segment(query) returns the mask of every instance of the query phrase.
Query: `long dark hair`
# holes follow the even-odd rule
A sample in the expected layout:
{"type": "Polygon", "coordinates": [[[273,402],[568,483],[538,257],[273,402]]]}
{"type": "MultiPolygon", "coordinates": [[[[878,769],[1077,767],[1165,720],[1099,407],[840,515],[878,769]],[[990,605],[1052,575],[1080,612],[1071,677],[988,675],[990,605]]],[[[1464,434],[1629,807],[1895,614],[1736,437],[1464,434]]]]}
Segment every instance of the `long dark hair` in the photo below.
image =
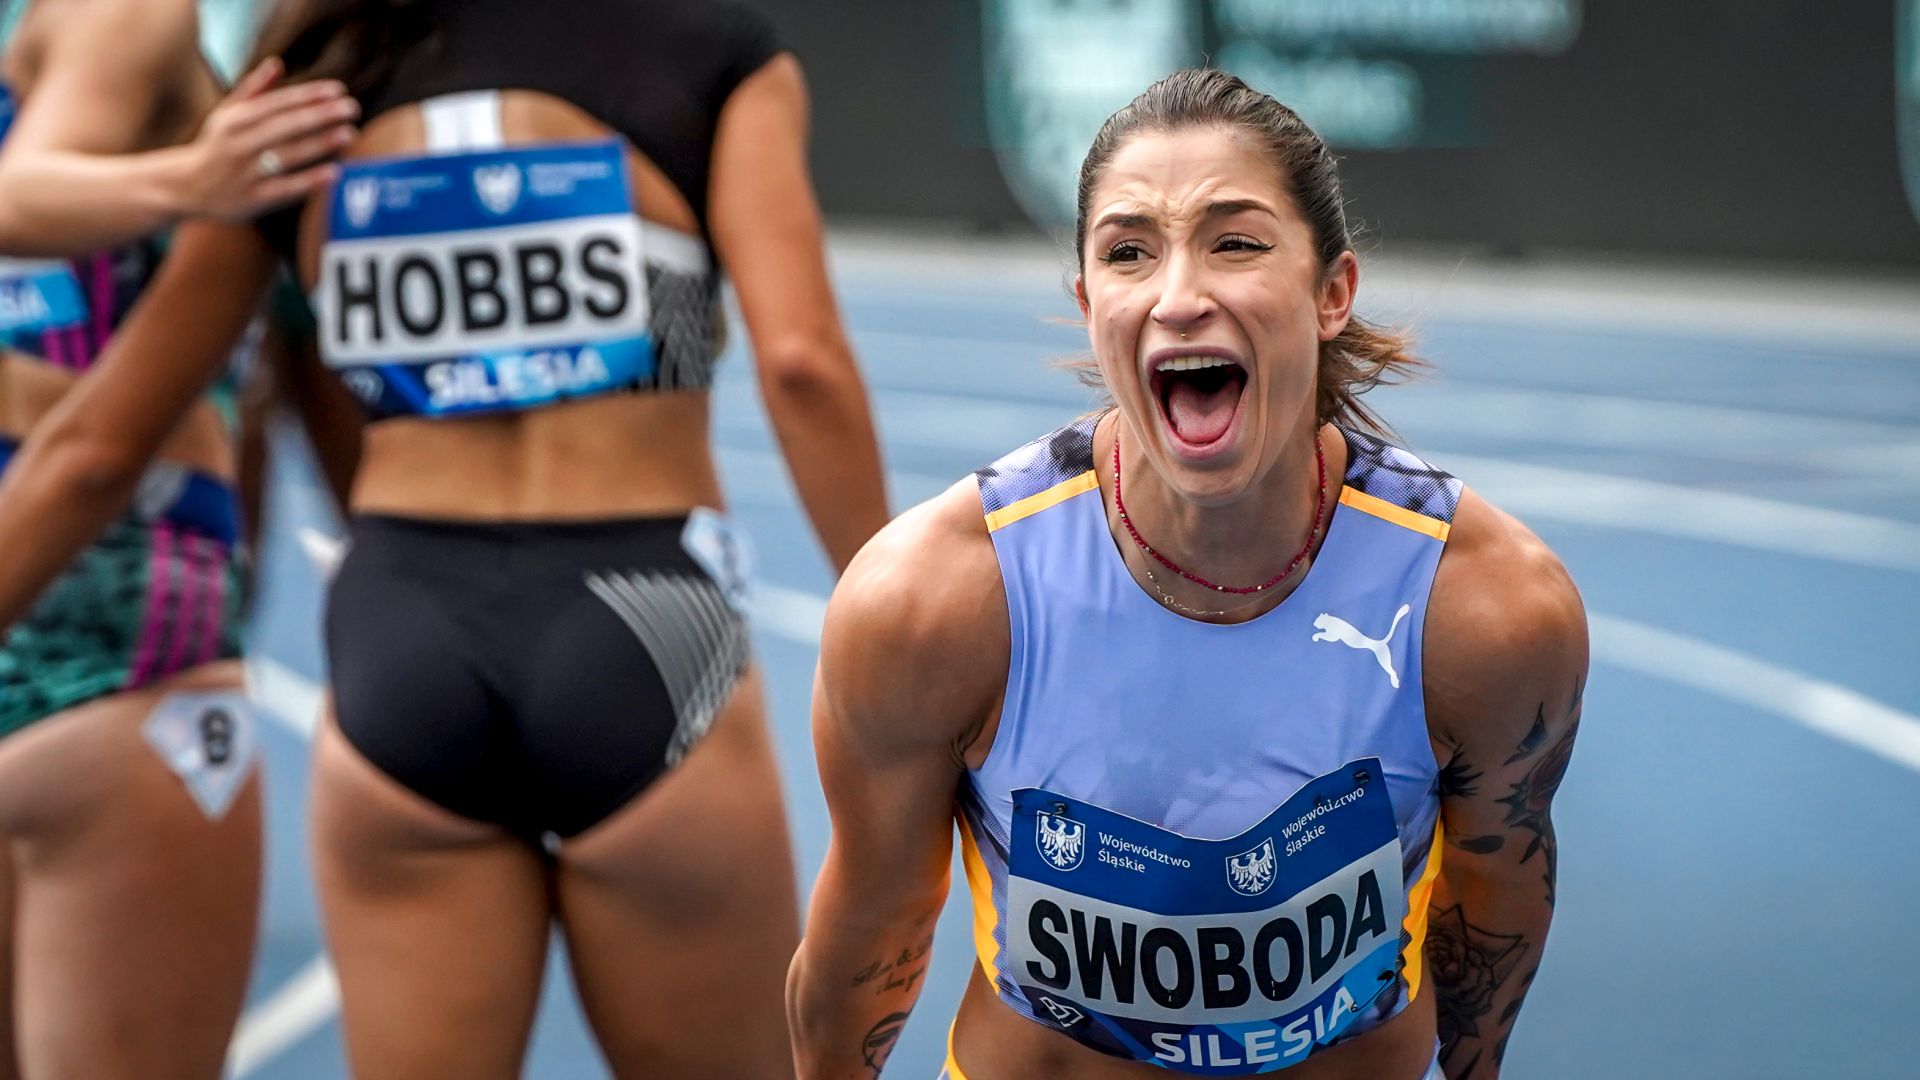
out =
{"type": "MultiPolygon", "coordinates": [[[[1322,273],[1353,245],[1335,158],[1324,141],[1293,110],[1228,73],[1211,69],[1188,69],[1164,77],[1106,120],[1093,141],[1079,174],[1075,236],[1076,270],[1084,269],[1084,247],[1091,195],[1115,154],[1128,139],[1142,133],[1172,133],[1195,127],[1213,127],[1242,132],[1257,141],[1280,172],[1297,208],[1310,228],[1322,273]]],[[[1410,336],[1353,316],[1338,337],[1321,345],[1317,383],[1318,418],[1384,432],[1384,425],[1358,398],[1375,385],[1399,381],[1425,365],[1410,352],[1410,336]]]]}
{"type": "Polygon", "coordinates": [[[434,10],[439,0],[280,0],[266,20],[249,66],[278,55],[286,65],[288,81],[329,78],[343,81],[351,95],[364,99],[386,82],[400,59],[410,51],[433,46],[437,21],[434,10]]]}

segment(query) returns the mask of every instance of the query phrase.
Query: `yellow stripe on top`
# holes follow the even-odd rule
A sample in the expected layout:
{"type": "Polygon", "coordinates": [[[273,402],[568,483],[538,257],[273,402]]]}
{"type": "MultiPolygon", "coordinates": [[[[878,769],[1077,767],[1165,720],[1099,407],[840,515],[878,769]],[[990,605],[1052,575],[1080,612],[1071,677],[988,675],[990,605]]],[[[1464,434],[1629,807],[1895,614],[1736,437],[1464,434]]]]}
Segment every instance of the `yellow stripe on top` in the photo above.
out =
{"type": "Polygon", "coordinates": [[[1417,997],[1423,978],[1423,952],[1433,885],[1442,861],[1443,839],[1441,822],[1436,819],[1432,844],[1423,872],[1408,896],[1409,910],[1402,927],[1408,933],[1408,943],[1402,953],[1405,960],[1403,974],[1407,983],[1409,1001],[1417,997]]]}
{"type": "Polygon", "coordinates": [[[963,814],[956,814],[956,822],[961,839],[964,870],[968,880],[973,909],[975,946],[982,966],[990,981],[997,981],[997,944],[994,937],[998,914],[993,898],[992,876],[985,864],[969,823],[963,814]]]}
{"type": "Polygon", "coordinates": [[[968,1080],[959,1064],[953,1048],[953,1030],[958,1019],[950,1023],[947,1038],[947,1051],[944,1070],[938,1080],[968,1080]]]}
{"type": "Polygon", "coordinates": [[[1450,523],[1403,508],[1353,487],[1343,487],[1339,500],[1341,504],[1444,542],[1450,534],[1450,523]]]}
{"type": "Polygon", "coordinates": [[[1073,496],[1098,488],[1097,474],[1091,469],[1036,494],[1022,499],[985,515],[985,519],[990,532],[995,531],[1060,503],[1073,496]]]}

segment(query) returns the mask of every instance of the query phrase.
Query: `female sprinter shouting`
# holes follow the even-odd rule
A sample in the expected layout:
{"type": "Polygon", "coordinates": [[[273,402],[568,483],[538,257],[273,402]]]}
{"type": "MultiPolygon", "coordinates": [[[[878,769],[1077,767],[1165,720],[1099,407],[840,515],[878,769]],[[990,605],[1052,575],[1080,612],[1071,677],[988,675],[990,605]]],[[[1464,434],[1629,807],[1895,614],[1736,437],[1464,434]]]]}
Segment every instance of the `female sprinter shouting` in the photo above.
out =
{"type": "MultiPolygon", "coordinates": [[[[352,547],[333,587],[327,619],[334,708],[315,745],[314,851],[329,943],[340,972],[348,1054],[355,1077],[517,1077],[538,997],[550,924],[561,925],[589,1022],[618,1076],[773,1077],[791,1070],[779,988],[799,931],[780,793],[744,621],[744,571],[716,477],[707,432],[720,272],[734,279],[771,419],[829,554],[840,567],[886,518],[879,462],[861,382],[838,324],[805,160],[806,107],[799,68],[762,21],[730,3],[586,0],[563,8],[514,0],[295,0],[274,12],[262,44],[297,80],[339,78],[364,105],[364,129],[328,197],[254,227],[203,225],[182,232],[173,258],[111,351],[165,343],[166,360],[87,382],[42,426],[46,442],[139,461],[213,373],[284,254],[316,298],[320,352],[370,418],[353,497],[352,547]]],[[[29,506],[0,502],[0,524],[63,514],[57,490],[29,506]]]]}
{"type": "Polygon", "coordinates": [[[955,798],[979,959],[952,1031],[946,1075],[974,1080],[1249,1074],[1289,1066],[1316,1080],[1494,1077],[1552,917],[1555,843],[1547,808],[1572,748],[1586,663],[1584,618],[1572,583],[1539,540],[1448,475],[1374,435],[1355,395],[1410,364],[1398,339],[1352,316],[1357,274],[1332,154],[1293,112],[1220,71],[1181,71],[1108,119],[1083,163],[1078,192],[1076,291],[1112,407],[1021,448],[890,525],[848,570],[828,609],[815,707],[816,743],[835,831],[788,990],[798,1065],[806,1080],[875,1076],[916,997],[946,883],[955,798]]]}
{"type": "MultiPolygon", "coordinates": [[[[250,716],[238,697],[241,594],[231,386],[188,407],[164,440],[132,506],[119,502],[83,534],[64,529],[60,514],[8,518],[0,548],[0,833],[0,1075],[215,1077],[244,997],[252,957],[260,879],[258,784],[251,782],[250,716]]],[[[20,441],[34,442],[156,272],[169,226],[188,215],[245,218],[316,189],[327,179],[324,159],[350,139],[354,106],[336,82],[274,90],[275,65],[262,65],[226,98],[201,53],[191,0],[34,0],[7,48],[0,98],[0,465],[9,491],[57,477],[62,499],[92,502],[106,459],[59,454],[22,473],[20,441]]]]}

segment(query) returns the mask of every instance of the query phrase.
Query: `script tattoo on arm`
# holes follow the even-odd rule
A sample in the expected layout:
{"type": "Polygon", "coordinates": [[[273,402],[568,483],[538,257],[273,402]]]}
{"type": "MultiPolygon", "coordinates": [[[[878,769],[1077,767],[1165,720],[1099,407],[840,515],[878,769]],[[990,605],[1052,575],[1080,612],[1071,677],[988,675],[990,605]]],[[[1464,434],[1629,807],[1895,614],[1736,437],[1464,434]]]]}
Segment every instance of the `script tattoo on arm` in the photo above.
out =
{"type": "Polygon", "coordinates": [[[927,958],[933,943],[933,935],[929,934],[914,945],[886,958],[875,960],[855,974],[850,984],[853,988],[872,986],[876,995],[895,990],[910,990],[925,973],[928,965],[927,958]]]}

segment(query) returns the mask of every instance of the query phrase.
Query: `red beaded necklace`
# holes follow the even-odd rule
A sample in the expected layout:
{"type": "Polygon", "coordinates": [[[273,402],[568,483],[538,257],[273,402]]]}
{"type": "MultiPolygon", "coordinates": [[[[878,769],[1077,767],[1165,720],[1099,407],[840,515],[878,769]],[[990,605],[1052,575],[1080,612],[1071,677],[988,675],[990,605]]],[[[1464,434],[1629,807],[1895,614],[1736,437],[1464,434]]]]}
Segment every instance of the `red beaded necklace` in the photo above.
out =
{"type": "Polygon", "coordinates": [[[1302,547],[1284,569],[1266,582],[1251,586],[1228,586],[1215,584],[1180,567],[1147,543],[1130,521],[1122,498],[1119,436],[1115,431],[1113,463],[1115,505],[1121,523],[1139,548],[1170,571],[1209,590],[1231,594],[1244,595],[1265,591],[1286,579],[1305,561],[1319,533],[1325,508],[1327,488],[1325,462],[1319,432],[1315,433],[1315,451],[1319,488],[1312,528],[1302,547]]]}

